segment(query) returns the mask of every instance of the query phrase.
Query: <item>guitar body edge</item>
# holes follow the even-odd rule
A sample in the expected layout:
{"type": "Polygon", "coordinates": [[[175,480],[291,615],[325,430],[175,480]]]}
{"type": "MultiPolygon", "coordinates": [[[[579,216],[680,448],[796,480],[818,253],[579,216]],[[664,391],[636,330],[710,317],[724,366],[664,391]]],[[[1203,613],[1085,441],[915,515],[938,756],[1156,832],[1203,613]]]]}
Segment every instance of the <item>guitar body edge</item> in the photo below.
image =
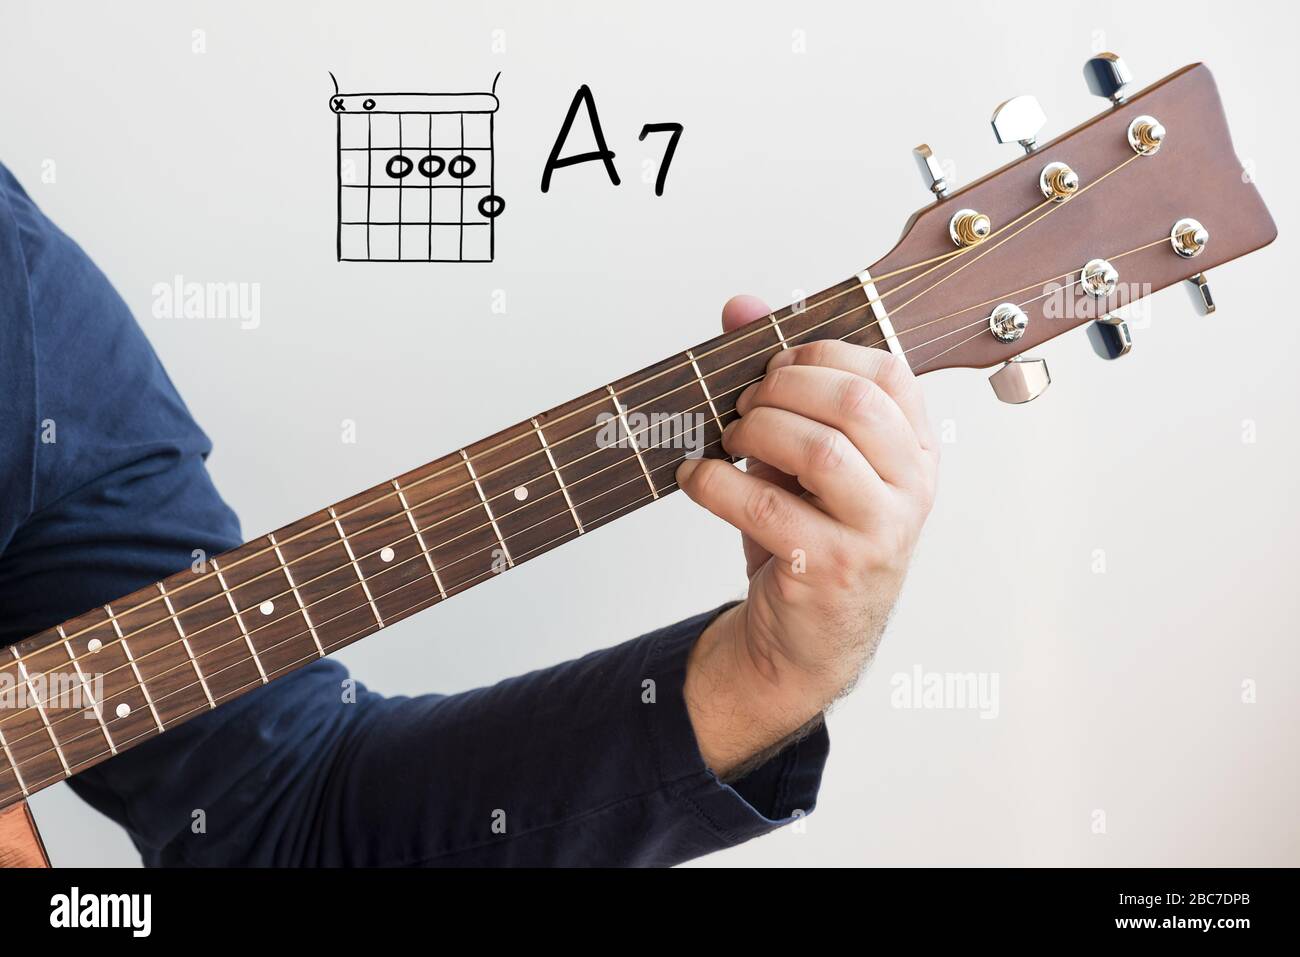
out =
{"type": "Polygon", "coordinates": [[[49,860],[33,818],[26,802],[20,802],[0,811],[0,868],[50,868],[49,860]]]}

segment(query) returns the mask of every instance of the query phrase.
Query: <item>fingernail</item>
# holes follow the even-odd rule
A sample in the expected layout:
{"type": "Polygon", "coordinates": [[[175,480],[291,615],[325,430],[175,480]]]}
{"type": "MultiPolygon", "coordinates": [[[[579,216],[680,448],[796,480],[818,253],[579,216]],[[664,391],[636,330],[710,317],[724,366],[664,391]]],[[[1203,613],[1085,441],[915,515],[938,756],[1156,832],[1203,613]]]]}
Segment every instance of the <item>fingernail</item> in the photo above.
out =
{"type": "Polygon", "coordinates": [[[694,471],[700,464],[700,459],[686,459],[678,468],[676,472],[676,479],[679,486],[684,485],[694,471]]]}

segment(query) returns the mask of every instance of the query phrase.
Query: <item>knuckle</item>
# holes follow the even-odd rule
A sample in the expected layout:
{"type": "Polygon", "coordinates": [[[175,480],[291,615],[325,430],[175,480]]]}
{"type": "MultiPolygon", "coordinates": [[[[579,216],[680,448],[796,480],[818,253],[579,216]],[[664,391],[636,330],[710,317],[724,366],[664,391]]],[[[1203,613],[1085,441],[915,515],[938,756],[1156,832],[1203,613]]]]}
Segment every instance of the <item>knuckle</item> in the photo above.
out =
{"type": "Polygon", "coordinates": [[[830,429],[812,432],[806,440],[805,458],[813,470],[828,471],[836,469],[843,463],[846,452],[845,447],[845,440],[839,432],[830,429]]]}
{"type": "Polygon", "coordinates": [[[879,389],[868,380],[858,376],[852,376],[841,386],[837,402],[839,411],[851,419],[858,420],[868,417],[873,410],[878,399],[879,389]]]}
{"type": "Polygon", "coordinates": [[[899,394],[908,387],[911,375],[900,359],[891,353],[883,352],[879,360],[876,373],[874,378],[881,388],[894,394],[899,394]]]}
{"type": "Polygon", "coordinates": [[[746,515],[755,527],[770,527],[778,521],[782,505],[778,490],[772,486],[766,486],[751,493],[746,502],[746,515]]]}

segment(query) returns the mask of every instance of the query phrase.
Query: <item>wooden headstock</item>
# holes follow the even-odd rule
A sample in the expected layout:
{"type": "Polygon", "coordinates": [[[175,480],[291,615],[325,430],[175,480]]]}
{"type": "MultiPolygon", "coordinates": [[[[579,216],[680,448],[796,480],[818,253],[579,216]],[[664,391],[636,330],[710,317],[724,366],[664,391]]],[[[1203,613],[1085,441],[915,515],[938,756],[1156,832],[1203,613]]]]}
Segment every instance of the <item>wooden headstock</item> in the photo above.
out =
{"type": "Polygon", "coordinates": [[[1259,194],[1236,157],[1215,83],[1207,67],[1194,63],[1044,145],[913,215],[897,245],[869,270],[898,339],[917,373],[952,367],[986,367],[1015,358],[1033,346],[1104,316],[1122,305],[1262,247],[1276,238],[1276,227],[1259,194]],[[959,251],[949,226],[959,209],[986,214],[992,227],[987,237],[959,251]],[[1028,320],[1019,339],[1002,342],[989,328],[990,313],[1002,302],[1015,304],[1028,320]],[[1170,237],[1175,223],[1188,217],[1202,223],[1210,238],[1193,258],[1175,252],[1170,237]],[[1040,188],[1045,166],[1063,163],[1078,176],[1077,191],[1055,203],[1040,188]],[[1093,259],[1107,259],[1119,275],[1112,293],[1096,296],[1085,290],[1080,271],[1093,259]],[[1130,142],[1130,125],[1141,116],[1154,117],[1165,129],[1157,151],[1142,155],[1130,142]]]}

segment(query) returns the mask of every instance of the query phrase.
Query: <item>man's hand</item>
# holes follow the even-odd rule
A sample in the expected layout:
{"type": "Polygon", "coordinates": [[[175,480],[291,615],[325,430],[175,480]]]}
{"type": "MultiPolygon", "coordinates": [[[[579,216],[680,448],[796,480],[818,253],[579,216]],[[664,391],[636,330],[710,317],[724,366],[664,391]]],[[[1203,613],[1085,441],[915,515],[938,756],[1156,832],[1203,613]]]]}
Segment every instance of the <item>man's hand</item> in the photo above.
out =
{"type": "MultiPolygon", "coordinates": [[[[748,458],[747,472],[720,460],[689,460],[678,468],[677,480],[688,496],[741,531],[750,582],[747,600],[718,617],[701,636],[688,666],[684,696],[705,762],[720,776],[736,778],[814,720],[832,701],[850,687],[873,654],[902,585],[911,553],[935,493],[938,452],[917,382],[907,366],[883,350],[831,340],[795,346],[774,355],[765,378],[742,392],[736,404],[741,417],[726,428],[722,444],[731,455],[748,458]]],[[[768,315],[770,309],[754,297],[735,297],[723,309],[723,326],[728,331],[768,315]]]]}

